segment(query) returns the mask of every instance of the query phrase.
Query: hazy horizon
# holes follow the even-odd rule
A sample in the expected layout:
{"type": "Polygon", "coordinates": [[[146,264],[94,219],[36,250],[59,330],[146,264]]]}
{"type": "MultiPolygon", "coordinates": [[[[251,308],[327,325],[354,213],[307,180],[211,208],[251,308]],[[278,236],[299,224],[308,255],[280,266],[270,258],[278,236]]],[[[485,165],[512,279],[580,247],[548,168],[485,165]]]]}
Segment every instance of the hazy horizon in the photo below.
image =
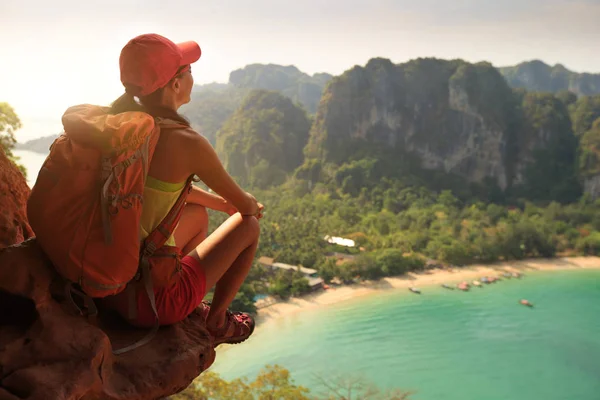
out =
{"type": "Polygon", "coordinates": [[[129,39],[141,33],[157,32],[175,41],[196,40],[203,49],[202,59],[193,68],[195,83],[227,82],[230,71],[255,63],[292,65],[309,74],[324,72],[337,75],[374,57],[383,57],[398,63],[421,57],[449,59],[460,58],[470,62],[487,61],[498,67],[538,59],[550,65],[559,63],[576,72],[600,72],[600,57],[592,57],[600,40],[600,2],[593,0],[506,0],[500,4],[490,0],[458,0],[451,3],[433,0],[381,0],[372,2],[356,0],[309,1],[284,5],[274,0],[258,0],[252,3],[224,0],[217,5],[207,1],[182,0],[170,2],[132,0],[128,1],[106,0],[101,6],[66,0],[57,0],[49,4],[28,0],[5,0],[0,6],[0,32],[6,40],[2,46],[3,53],[11,62],[0,63],[0,100],[9,102],[24,122],[25,127],[17,132],[17,140],[22,141],[51,134],[53,122],[60,132],[60,116],[68,106],[79,103],[107,104],[122,93],[123,89],[119,81],[118,58],[120,50],[129,39]]]}

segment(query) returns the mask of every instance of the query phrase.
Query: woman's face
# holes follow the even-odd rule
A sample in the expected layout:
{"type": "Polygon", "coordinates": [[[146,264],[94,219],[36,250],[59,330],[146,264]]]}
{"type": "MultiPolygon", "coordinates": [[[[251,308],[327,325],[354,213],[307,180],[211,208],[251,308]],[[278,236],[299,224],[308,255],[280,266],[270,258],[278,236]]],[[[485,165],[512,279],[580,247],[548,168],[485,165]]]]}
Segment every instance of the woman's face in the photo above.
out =
{"type": "Polygon", "coordinates": [[[191,68],[186,72],[182,74],[184,75],[180,78],[181,84],[181,100],[182,100],[181,104],[188,104],[191,100],[191,94],[194,82],[193,77],[191,73],[191,68]]]}
{"type": "Polygon", "coordinates": [[[194,82],[191,72],[191,69],[186,70],[188,71],[182,73],[177,77],[171,81],[170,85],[166,86],[170,89],[169,92],[170,92],[167,96],[172,98],[172,101],[169,101],[169,103],[174,104],[177,109],[182,105],[190,102],[191,98],[191,94],[194,82]]]}

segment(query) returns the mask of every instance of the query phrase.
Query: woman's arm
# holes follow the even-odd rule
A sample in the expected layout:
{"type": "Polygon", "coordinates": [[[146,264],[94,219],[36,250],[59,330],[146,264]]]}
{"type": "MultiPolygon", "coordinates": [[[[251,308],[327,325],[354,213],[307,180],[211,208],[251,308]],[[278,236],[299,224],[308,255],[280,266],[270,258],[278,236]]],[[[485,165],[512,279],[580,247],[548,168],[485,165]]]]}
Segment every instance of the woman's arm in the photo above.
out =
{"type": "Polygon", "coordinates": [[[240,187],[226,171],[213,148],[206,138],[197,134],[190,137],[190,142],[182,149],[185,153],[185,159],[188,160],[189,169],[201,179],[208,187],[228,201],[243,215],[259,215],[262,208],[253,196],[241,189],[240,187]]]}
{"type": "Polygon", "coordinates": [[[192,190],[189,194],[187,198],[187,203],[197,204],[218,211],[224,212],[230,215],[234,214],[237,210],[234,206],[221,196],[208,192],[196,186],[192,186],[192,190]]]}

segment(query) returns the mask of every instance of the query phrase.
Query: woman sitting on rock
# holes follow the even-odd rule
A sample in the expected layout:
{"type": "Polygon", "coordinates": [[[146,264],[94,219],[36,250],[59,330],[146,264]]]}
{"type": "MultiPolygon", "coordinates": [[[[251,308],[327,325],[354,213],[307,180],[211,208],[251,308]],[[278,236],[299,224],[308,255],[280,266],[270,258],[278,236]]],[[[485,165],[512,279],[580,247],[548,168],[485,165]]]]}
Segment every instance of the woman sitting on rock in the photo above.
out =
{"type": "MultiPolygon", "coordinates": [[[[247,339],[254,331],[254,321],[248,314],[228,312],[229,307],[250,270],[257,247],[260,232],[258,220],[262,217],[263,206],[251,195],[241,189],[226,171],[208,140],[193,130],[188,121],[178,114],[177,109],[190,101],[193,83],[190,65],[200,59],[201,49],[195,41],[177,44],[155,33],[135,37],[123,48],[120,58],[120,77],[127,92],[112,104],[111,115],[129,111],[144,111],[154,116],[178,122],[183,127],[162,132],[152,157],[143,197],[141,224],[141,240],[154,230],[175,203],[190,176],[195,175],[219,195],[212,194],[193,186],[178,225],[166,244],[179,247],[182,253],[180,278],[172,287],[155,290],[156,305],[160,325],[172,324],[181,321],[200,305],[205,313],[207,327],[214,339],[215,346],[222,343],[238,343],[247,339]],[[231,216],[207,238],[208,220],[206,208],[226,212],[231,216]],[[206,293],[211,287],[215,288],[211,306],[201,303],[206,293]]],[[[141,291],[137,295],[137,317],[131,322],[138,326],[153,326],[155,319],[148,297],[141,291]]],[[[123,315],[127,315],[129,305],[127,290],[108,299],[107,303],[123,315]]]]}

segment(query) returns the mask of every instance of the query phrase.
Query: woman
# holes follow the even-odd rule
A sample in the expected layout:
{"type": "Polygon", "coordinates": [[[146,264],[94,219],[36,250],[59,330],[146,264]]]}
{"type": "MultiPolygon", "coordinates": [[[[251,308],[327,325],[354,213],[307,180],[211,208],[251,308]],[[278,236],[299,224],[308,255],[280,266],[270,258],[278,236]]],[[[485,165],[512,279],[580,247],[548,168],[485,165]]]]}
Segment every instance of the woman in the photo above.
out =
{"type": "MultiPolygon", "coordinates": [[[[144,194],[144,203],[141,221],[142,240],[160,223],[177,199],[190,175],[196,175],[219,195],[214,195],[194,186],[188,197],[180,222],[173,235],[166,244],[179,246],[182,254],[180,279],[172,288],[154,290],[160,325],[170,324],[183,320],[200,304],[208,289],[215,287],[211,306],[203,304],[207,327],[214,339],[214,345],[243,342],[253,333],[254,322],[248,314],[230,313],[228,309],[249,271],[257,248],[259,233],[258,219],[262,217],[263,206],[251,195],[243,191],[226,172],[209,142],[189,126],[189,122],[177,113],[178,108],[190,101],[193,82],[190,65],[200,59],[201,49],[195,42],[176,44],[160,35],[146,34],[134,38],[123,48],[120,58],[120,76],[127,92],[112,104],[111,113],[116,114],[127,111],[144,111],[154,116],[176,121],[185,127],[180,129],[168,129],[161,134],[151,162],[144,194]],[[207,238],[208,217],[206,207],[228,213],[230,217],[207,238]]],[[[152,326],[155,319],[148,300],[142,293],[137,298],[137,318],[132,323],[139,326],[152,326]]],[[[127,296],[124,292],[110,299],[109,304],[126,316],[128,306],[127,296]]]]}

